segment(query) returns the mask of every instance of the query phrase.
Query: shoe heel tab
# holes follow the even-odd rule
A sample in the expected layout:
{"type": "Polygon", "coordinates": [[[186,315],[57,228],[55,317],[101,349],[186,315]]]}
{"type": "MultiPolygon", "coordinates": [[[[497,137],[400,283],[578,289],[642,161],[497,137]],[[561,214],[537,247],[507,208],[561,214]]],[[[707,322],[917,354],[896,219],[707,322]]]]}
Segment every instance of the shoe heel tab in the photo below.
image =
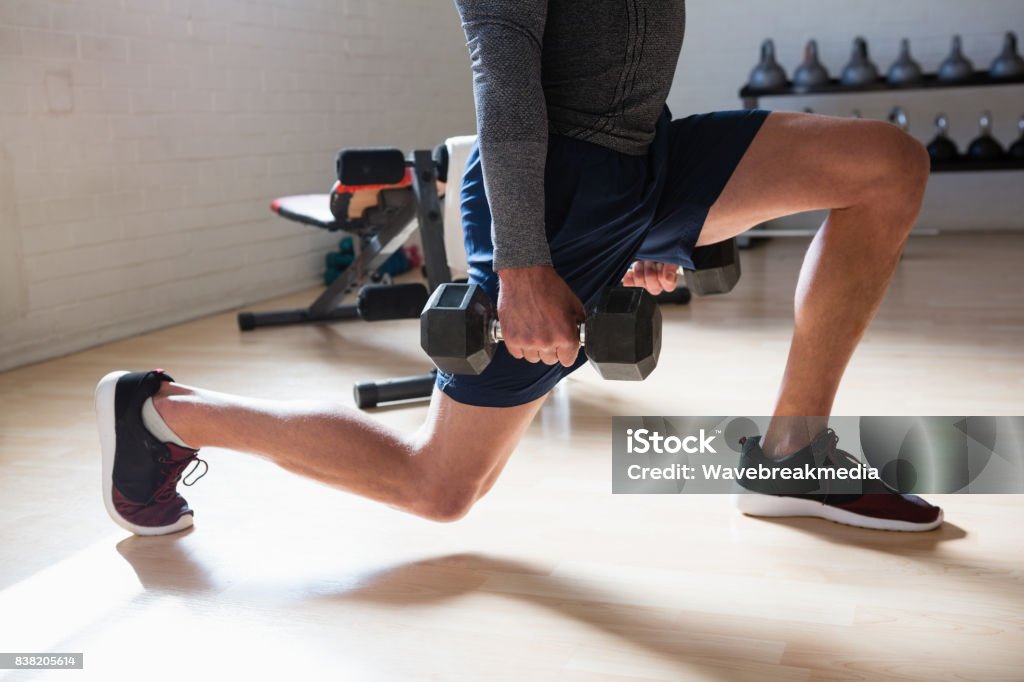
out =
{"type": "Polygon", "coordinates": [[[174,381],[172,377],[162,368],[157,368],[150,371],[149,374],[158,377],[161,381],[172,382],[174,381]]]}

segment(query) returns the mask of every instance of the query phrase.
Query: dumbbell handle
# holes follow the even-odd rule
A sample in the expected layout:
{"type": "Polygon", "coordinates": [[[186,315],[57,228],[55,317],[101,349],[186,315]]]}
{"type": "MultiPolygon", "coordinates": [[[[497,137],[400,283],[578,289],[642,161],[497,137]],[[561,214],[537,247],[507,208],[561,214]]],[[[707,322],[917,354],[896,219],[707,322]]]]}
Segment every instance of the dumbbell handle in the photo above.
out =
{"type": "MultiPolygon", "coordinates": [[[[491,337],[494,342],[503,342],[504,338],[502,334],[500,323],[496,318],[490,322],[490,333],[491,337]]],[[[585,324],[581,322],[578,326],[578,330],[579,342],[581,346],[585,346],[585,324]]]]}

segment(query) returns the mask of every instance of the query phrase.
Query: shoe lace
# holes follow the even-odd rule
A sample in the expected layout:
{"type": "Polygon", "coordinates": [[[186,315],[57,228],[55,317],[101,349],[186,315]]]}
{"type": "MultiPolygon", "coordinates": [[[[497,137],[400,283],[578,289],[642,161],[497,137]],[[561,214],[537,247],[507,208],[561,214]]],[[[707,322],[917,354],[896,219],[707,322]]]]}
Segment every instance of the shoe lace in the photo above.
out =
{"type": "Polygon", "coordinates": [[[184,486],[192,486],[208,473],[208,462],[198,457],[198,450],[186,458],[179,460],[173,460],[168,457],[160,456],[157,461],[162,465],[160,470],[163,481],[152,496],[152,500],[162,503],[170,501],[177,494],[176,487],[180,480],[184,486]],[[201,464],[203,469],[201,474],[189,481],[189,477],[196,473],[201,464]],[[191,464],[191,469],[186,471],[191,464]]]}
{"type": "MultiPolygon", "coordinates": [[[[832,428],[827,428],[815,437],[811,445],[813,454],[816,460],[822,463],[827,461],[837,468],[857,468],[862,466],[862,462],[848,452],[837,449],[839,438],[832,428]]],[[[830,491],[830,479],[826,477],[824,481],[825,493],[825,501],[827,501],[830,491]]]]}

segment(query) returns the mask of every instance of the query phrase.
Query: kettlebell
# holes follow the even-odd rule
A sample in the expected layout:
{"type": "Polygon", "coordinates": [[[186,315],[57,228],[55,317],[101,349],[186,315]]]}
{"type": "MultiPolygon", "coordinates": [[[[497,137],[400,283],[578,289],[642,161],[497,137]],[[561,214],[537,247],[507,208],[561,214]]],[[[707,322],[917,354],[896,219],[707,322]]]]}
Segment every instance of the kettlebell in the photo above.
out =
{"type": "Polygon", "coordinates": [[[923,72],[919,63],[912,58],[910,52],[910,44],[908,39],[902,38],[899,56],[889,69],[887,76],[888,83],[893,86],[911,86],[920,83],[923,79],[923,72]]]}
{"type": "Polygon", "coordinates": [[[937,131],[935,138],[927,145],[927,151],[933,163],[955,161],[959,156],[959,152],[955,143],[948,135],[948,120],[946,114],[940,113],[935,120],[935,124],[937,131]]]}
{"type": "Polygon", "coordinates": [[[891,111],[888,117],[888,121],[902,129],[905,132],[909,131],[909,121],[907,113],[902,107],[896,106],[891,111]]]}
{"type": "Polygon", "coordinates": [[[748,84],[751,90],[775,90],[785,87],[787,83],[786,73],[776,60],[774,42],[770,39],[766,39],[761,45],[761,59],[750,75],[748,84]]]}
{"type": "Polygon", "coordinates": [[[869,59],[867,42],[862,36],[854,39],[850,62],[845,67],[842,73],[841,80],[842,84],[851,87],[864,87],[874,84],[879,76],[877,68],[869,59]]]}
{"type": "Polygon", "coordinates": [[[974,65],[963,55],[962,48],[961,39],[959,35],[954,35],[950,55],[941,63],[937,76],[940,81],[949,82],[956,82],[969,79],[974,73],[974,65]]]}
{"type": "Polygon", "coordinates": [[[1011,146],[1008,151],[1010,157],[1016,160],[1024,160],[1024,114],[1018,120],[1018,129],[1020,133],[1019,137],[1011,146]]]}
{"type": "Polygon", "coordinates": [[[806,92],[830,83],[830,77],[825,66],[819,60],[817,42],[812,39],[805,46],[803,61],[794,73],[793,82],[795,92],[806,92]]]}
{"type": "Polygon", "coordinates": [[[1006,79],[1024,76],[1024,60],[1017,50],[1017,35],[1013,32],[1006,32],[1002,51],[990,67],[989,74],[993,79],[1006,79]]]}
{"type": "Polygon", "coordinates": [[[980,135],[970,143],[967,153],[968,158],[974,161],[990,161],[997,160],[1003,157],[1005,152],[1001,145],[991,134],[992,117],[990,111],[984,111],[979,119],[980,135]]]}

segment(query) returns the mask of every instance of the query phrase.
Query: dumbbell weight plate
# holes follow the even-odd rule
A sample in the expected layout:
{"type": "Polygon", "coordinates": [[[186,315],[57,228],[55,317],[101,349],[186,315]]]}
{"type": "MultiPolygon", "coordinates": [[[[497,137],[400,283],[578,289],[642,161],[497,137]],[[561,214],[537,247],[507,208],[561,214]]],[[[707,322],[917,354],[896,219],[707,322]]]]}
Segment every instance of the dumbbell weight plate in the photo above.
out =
{"type": "Polygon", "coordinates": [[[739,251],[736,239],[732,239],[694,249],[691,259],[694,265],[693,269],[684,268],[685,284],[695,295],[703,296],[730,292],[739,281],[741,274],[739,251]]]}
{"type": "Polygon", "coordinates": [[[446,283],[437,288],[430,296],[420,316],[421,324],[421,347],[441,371],[451,374],[481,374],[495,354],[496,343],[491,334],[490,321],[495,317],[493,304],[485,293],[478,286],[469,284],[446,283]]]}
{"type": "Polygon", "coordinates": [[[587,313],[584,332],[586,353],[590,362],[604,379],[636,381],[645,379],[657,366],[661,348],[662,314],[654,296],[644,289],[633,287],[614,287],[604,290],[587,313]]]}

